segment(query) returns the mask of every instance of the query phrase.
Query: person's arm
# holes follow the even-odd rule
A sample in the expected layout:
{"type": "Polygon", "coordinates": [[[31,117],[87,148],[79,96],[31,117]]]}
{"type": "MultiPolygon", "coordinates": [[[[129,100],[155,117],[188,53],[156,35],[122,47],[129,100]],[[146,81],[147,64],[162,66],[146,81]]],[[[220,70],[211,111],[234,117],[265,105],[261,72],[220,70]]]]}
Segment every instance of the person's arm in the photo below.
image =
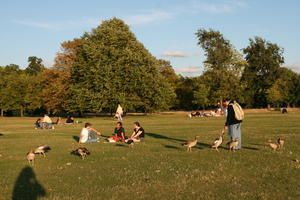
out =
{"type": "Polygon", "coordinates": [[[97,135],[101,135],[101,133],[95,129],[91,127],[89,129],[96,133],[97,135]]]}
{"type": "Polygon", "coordinates": [[[78,143],[82,143],[81,142],[83,135],[80,134],[80,137],[78,143]]]}
{"type": "Polygon", "coordinates": [[[125,140],[124,132],[122,132],[121,135],[122,135],[122,139],[125,140]]]}
{"type": "Polygon", "coordinates": [[[132,135],[129,137],[132,138],[135,136],[135,131],[133,131],[132,135]]]}
{"type": "Polygon", "coordinates": [[[142,132],[143,131],[138,131],[134,137],[134,138],[138,138],[139,136],[142,132]]]}

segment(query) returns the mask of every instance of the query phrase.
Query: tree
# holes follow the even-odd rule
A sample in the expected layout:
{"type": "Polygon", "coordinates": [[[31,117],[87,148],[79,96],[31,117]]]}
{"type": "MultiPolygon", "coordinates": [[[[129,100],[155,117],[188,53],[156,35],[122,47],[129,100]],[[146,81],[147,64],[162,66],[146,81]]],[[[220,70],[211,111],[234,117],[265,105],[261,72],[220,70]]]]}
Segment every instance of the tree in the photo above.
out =
{"type": "Polygon", "coordinates": [[[267,107],[267,91],[274,83],[278,79],[279,75],[278,70],[281,64],[284,63],[283,53],[283,49],[277,45],[267,41],[259,37],[255,37],[254,39],[250,39],[250,43],[249,46],[243,49],[244,54],[246,55],[245,58],[248,63],[248,65],[245,69],[242,76],[242,80],[246,86],[245,91],[245,95],[249,97],[247,103],[255,107],[267,107]]]}
{"type": "Polygon", "coordinates": [[[35,56],[32,56],[28,57],[28,60],[29,64],[27,68],[26,67],[25,72],[31,75],[36,75],[43,70],[44,70],[45,67],[44,66],[42,63],[42,59],[35,56]]]}
{"type": "Polygon", "coordinates": [[[170,63],[170,61],[162,60],[164,59],[159,59],[158,61],[159,65],[159,69],[160,73],[168,82],[175,90],[177,84],[179,80],[179,77],[175,72],[173,68],[170,63]]]}
{"type": "MultiPolygon", "coordinates": [[[[80,45],[78,49],[76,61],[72,70],[72,86],[71,90],[76,93],[80,92],[83,87],[90,97],[81,105],[86,109],[95,112],[99,112],[103,110],[113,112],[119,102],[127,110],[131,110],[152,111],[166,109],[170,106],[171,99],[175,97],[171,87],[159,73],[159,65],[157,59],[151,55],[139,41],[135,38],[134,34],[130,31],[128,26],[120,19],[114,18],[109,20],[103,21],[101,25],[91,31],[91,33],[85,33],[82,39],[85,41],[80,45]],[[97,99],[92,105],[91,99],[97,99]]],[[[75,101],[76,97],[72,95],[70,97],[68,105],[75,101]]]]}

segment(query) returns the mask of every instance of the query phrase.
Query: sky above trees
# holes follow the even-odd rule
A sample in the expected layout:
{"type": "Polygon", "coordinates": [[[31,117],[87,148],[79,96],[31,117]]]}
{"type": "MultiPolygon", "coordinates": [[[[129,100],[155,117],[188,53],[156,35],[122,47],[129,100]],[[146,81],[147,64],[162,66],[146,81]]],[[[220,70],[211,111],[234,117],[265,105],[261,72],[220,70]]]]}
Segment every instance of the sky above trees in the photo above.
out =
{"type": "Polygon", "coordinates": [[[53,65],[56,54],[60,49],[60,43],[80,37],[85,31],[89,32],[93,28],[97,27],[102,21],[114,17],[121,18],[128,24],[140,42],[155,56],[170,61],[176,72],[188,76],[199,75],[203,70],[204,53],[197,44],[196,31],[201,28],[218,30],[239,50],[246,47],[249,43],[249,38],[261,37],[284,48],[285,65],[295,71],[300,72],[300,59],[299,55],[300,49],[300,29],[298,25],[300,2],[296,0],[283,1],[263,0],[169,0],[135,0],[125,1],[121,0],[101,1],[91,0],[87,1],[73,0],[66,0],[62,1],[54,0],[41,1],[37,0],[24,1],[13,0],[0,2],[0,23],[1,27],[0,36],[0,65],[17,64],[23,68],[27,68],[27,58],[32,55],[43,59],[45,65],[49,67],[53,65]]]}

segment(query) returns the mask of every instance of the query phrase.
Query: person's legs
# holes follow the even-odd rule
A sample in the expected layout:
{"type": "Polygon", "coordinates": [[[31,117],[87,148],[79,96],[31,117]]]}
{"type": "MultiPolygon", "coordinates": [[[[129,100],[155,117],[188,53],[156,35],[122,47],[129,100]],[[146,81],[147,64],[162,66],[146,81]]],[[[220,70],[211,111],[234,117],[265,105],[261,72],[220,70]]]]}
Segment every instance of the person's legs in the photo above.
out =
{"type": "Polygon", "coordinates": [[[230,138],[231,136],[231,141],[232,141],[236,138],[238,138],[238,144],[237,149],[241,149],[241,123],[236,124],[232,125],[231,125],[227,128],[229,128],[229,133],[228,131],[230,138]]]}

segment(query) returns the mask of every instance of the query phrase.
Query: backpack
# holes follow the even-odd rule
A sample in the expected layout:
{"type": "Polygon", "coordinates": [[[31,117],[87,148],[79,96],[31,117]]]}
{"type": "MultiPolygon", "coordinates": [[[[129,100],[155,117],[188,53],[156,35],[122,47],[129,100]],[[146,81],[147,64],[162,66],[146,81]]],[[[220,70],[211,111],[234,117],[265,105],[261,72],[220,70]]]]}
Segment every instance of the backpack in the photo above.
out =
{"type": "Polygon", "coordinates": [[[244,118],[244,112],[241,106],[235,101],[233,101],[235,102],[229,105],[232,105],[234,110],[235,116],[236,119],[239,120],[243,120],[244,118]]]}

